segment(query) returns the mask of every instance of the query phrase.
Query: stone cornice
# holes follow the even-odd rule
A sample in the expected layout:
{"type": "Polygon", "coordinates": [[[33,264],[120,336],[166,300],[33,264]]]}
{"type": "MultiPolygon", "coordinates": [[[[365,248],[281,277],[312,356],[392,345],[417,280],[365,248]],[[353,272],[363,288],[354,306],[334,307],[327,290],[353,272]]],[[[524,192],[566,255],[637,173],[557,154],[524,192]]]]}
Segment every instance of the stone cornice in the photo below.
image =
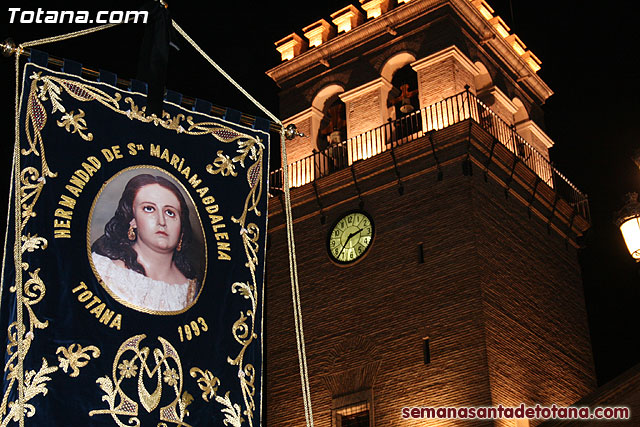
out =
{"type": "Polygon", "coordinates": [[[505,93],[496,86],[494,86],[488,91],[494,98],[498,102],[506,109],[509,113],[514,114],[518,111],[518,107],[511,101],[505,93]]]}
{"type": "Polygon", "coordinates": [[[513,49],[508,43],[468,0],[414,0],[410,2],[400,5],[377,18],[368,21],[324,43],[270,69],[265,73],[280,86],[287,80],[306,71],[319,63],[326,63],[334,56],[352,49],[382,34],[395,32],[396,28],[422,16],[428,11],[447,4],[454,8],[461,19],[482,39],[481,43],[500,59],[515,74],[517,82],[530,90],[542,103],[554,93],[546,84],[513,49]],[[492,34],[488,39],[486,34],[492,34]]]}
{"type": "Polygon", "coordinates": [[[322,119],[323,113],[318,109],[312,106],[290,117],[283,120],[282,121],[285,126],[292,123],[295,124],[301,121],[314,117],[322,119]]]}
{"type": "Polygon", "coordinates": [[[434,64],[442,61],[448,58],[453,58],[468,71],[473,75],[476,76],[481,73],[477,66],[470,61],[460,50],[457,46],[451,46],[424,58],[420,59],[410,64],[413,69],[417,72],[434,64]]]}
{"type": "Polygon", "coordinates": [[[366,42],[377,36],[386,33],[390,30],[420,16],[428,10],[447,3],[447,1],[439,0],[414,0],[390,11],[375,19],[370,20],[314,48],[307,51],[292,59],[282,63],[265,73],[279,85],[284,81],[314,66],[322,61],[326,61],[336,54],[340,54],[366,42]]]}
{"type": "Polygon", "coordinates": [[[527,121],[516,125],[516,132],[521,133],[525,131],[529,131],[539,140],[543,143],[546,148],[551,148],[554,146],[554,142],[536,123],[531,120],[527,121]]]}
{"type": "Polygon", "coordinates": [[[484,46],[489,48],[516,74],[518,82],[526,87],[538,97],[541,102],[546,101],[553,93],[546,83],[529,67],[524,59],[517,54],[509,44],[498,32],[480,13],[471,3],[466,0],[451,0],[450,3],[459,13],[459,14],[472,29],[478,34],[485,34],[489,32],[493,35],[485,41],[484,46]]]}
{"type": "Polygon", "coordinates": [[[385,89],[389,90],[393,87],[391,83],[387,81],[383,76],[379,78],[374,80],[356,88],[350,90],[339,95],[340,99],[345,102],[348,102],[366,93],[379,89],[385,89]]]}

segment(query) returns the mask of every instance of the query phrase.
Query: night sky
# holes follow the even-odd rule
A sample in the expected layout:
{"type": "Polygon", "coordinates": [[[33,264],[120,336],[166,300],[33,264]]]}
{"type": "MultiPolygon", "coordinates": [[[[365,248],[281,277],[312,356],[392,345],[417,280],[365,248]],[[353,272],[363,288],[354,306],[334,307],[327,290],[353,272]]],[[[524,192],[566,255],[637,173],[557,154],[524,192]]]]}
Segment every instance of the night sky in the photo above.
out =
{"type": "MultiPolygon", "coordinates": [[[[589,195],[593,226],[583,238],[580,256],[592,342],[599,384],[605,383],[640,361],[640,345],[637,338],[640,327],[640,270],[631,259],[613,222],[616,211],[622,206],[624,193],[640,190],[640,171],[631,160],[631,153],[640,146],[640,63],[635,16],[619,4],[610,8],[606,2],[541,0],[531,1],[487,0],[496,12],[543,63],[538,73],[555,93],[544,105],[546,132],[556,143],[550,155],[557,168],[581,190],[589,195]]],[[[273,42],[314,22],[347,5],[348,0],[308,2],[292,1],[268,2],[200,2],[196,8],[192,2],[170,2],[171,15],[201,47],[269,110],[278,115],[278,88],[264,73],[281,61],[273,42]]],[[[142,25],[127,24],[81,38],[39,47],[54,56],[73,59],[92,69],[107,69],[126,79],[136,76],[138,51],[143,31],[142,25]]],[[[184,40],[178,39],[181,50],[171,52],[167,87],[190,97],[198,97],[254,115],[265,116],[219,75],[184,40]]],[[[28,24],[9,24],[9,13],[6,6],[0,14],[0,38],[10,36],[18,43],[81,29],[82,25],[28,24]]],[[[4,152],[9,153],[13,142],[14,59],[0,59],[0,71],[3,114],[1,120],[4,152]]],[[[7,6],[31,10],[44,9],[87,10],[89,2],[44,2],[12,1],[7,6]]],[[[2,193],[2,206],[6,206],[11,158],[8,153],[2,157],[0,177],[6,186],[2,193]]],[[[129,10],[145,3],[134,1],[106,2],[99,3],[102,10],[129,10]]]]}

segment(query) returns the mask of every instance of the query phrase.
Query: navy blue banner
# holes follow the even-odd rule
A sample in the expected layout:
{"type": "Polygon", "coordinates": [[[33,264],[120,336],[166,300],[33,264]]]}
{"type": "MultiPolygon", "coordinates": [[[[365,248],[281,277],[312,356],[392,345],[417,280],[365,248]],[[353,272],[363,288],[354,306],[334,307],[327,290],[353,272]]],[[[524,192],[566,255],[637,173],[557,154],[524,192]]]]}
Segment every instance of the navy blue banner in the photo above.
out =
{"type": "Polygon", "coordinates": [[[1,312],[2,331],[7,331],[0,424],[23,421],[28,425],[181,426],[256,426],[260,424],[262,343],[261,338],[263,285],[267,214],[268,134],[165,102],[163,117],[145,115],[145,96],[27,63],[25,67],[20,109],[20,146],[15,156],[16,166],[2,288],[1,312]]]}

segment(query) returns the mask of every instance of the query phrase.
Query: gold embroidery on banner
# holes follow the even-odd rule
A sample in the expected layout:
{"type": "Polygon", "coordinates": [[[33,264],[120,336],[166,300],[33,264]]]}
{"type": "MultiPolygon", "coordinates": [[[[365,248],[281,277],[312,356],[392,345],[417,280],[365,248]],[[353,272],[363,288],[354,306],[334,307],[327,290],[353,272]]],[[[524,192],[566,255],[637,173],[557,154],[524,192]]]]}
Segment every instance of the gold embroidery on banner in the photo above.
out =
{"type": "Polygon", "coordinates": [[[190,375],[195,379],[198,375],[202,376],[196,380],[199,387],[203,392],[202,394],[202,398],[205,402],[209,402],[211,398],[215,397],[218,387],[220,384],[220,380],[212,374],[209,370],[203,371],[199,368],[195,367],[190,370],[190,375]]]}
{"type": "Polygon", "coordinates": [[[225,416],[224,423],[226,425],[230,425],[234,427],[240,427],[244,420],[241,415],[241,410],[239,404],[233,404],[229,397],[230,392],[228,390],[223,397],[216,394],[221,381],[208,370],[204,371],[199,368],[195,367],[190,369],[190,374],[193,378],[197,378],[197,383],[199,387],[203,392],[201,396],[204,401],[209,402],[212,398],[224,407],[221,411],[225,416]]]}
{"type": "Polygon", "coordinates": [[[16,380],[15,371],[15,366],[10,366],[7,378],[10,382],[7,392],[4,397],[0,406],[0,412],[3,416],[6,415],[0,426],[4,427],[11,421],[18,422],[22,416],[31,417],[35,414],[36,410],[34,405],[28,402],[34,397],[41,393],[44,396],[49,392],[45,384],[52,379],[46,375],[58,370],[57,366],[49,367],[47,361],[43,357],[42,365],[38,371],[32,370],[24,372],[24,397],[23,401],[24,409],[24,413],[20,413],[20,406],[17,400],[13,402],[9,402],[7,407],[8,390],[9,391],[16,380]]]}
{"type": "MultiPolygon", "coordinates": [[[[261,140],[214,123],[193,123],[188,117],[187,121],[190,125],[187,131],[209,133],[221,141],[227,143],[237,141],[236,157],[224,154],[222,150],[217,152],[217,157],[212,164],[206,166],[207,173],[236,177],[235,163],[244,168],[246,159],[253,161],[247,168],[247,181],[249,189],[241,214],[237,217],[231,217],[232,221],[240,225],[240,231],[247,261],[245,265],[250,270],[251,282],[234,282],[231,288],[233,293],[237,293],[249,301],[250,307],[246,312],[242,311],[232,327],[233,338],[242,346],[235,358],[227,357],[227,362],[238,367],[238,375],[244,402],[244,414],[247,418],[249,426],[253,426],[253,419],[255,408],[255,368],[250,364],[245,365],[244,356],[248,348],[259,337],[255,334],[258,293],[255,272],[258,265],[258,256],[260,231],[258,226],[252,222],[247,223],[248,214],[253,213],[256,217],[261,215],[258,206],[263,190],[262,170],[264,146],[261,140]]],[[[228,390],[223,397],[216,394],[221,381],[209,371],[195,367],[190,370],[191,376],[195,378],[200,375],[197,381],[198,385],[203,392],[202,399],[207,402],[214,397],[216,401],[223,406],[222,412],[225,416],[225,424],[239,427],[243,421],[239,405],[232,403],[228,390]]]]}
{"type": "MultiPolygon", "coordinates": [[[[232,403],[229,397],[229,392],[227,391],[223,397],[216,396],[216,400],[220,403],[225,407],[221,412],[225,415],[225,426],[230,424],[235,427],[240,427],[244,420],[240,414],[240,405],[232,403]]],[[[248,415],[250,420],[252,419],[253,415],[252,413],[248,415]]],[[[244,414],[247,414],[246,410],[244,414]]]]}
{"type": "Polygon", "coordinates": [[[34,339],[34,329],[45,329],[48,325],[48,320],[43,322],[37,318],[33,310],[33,306],[39,303],[44,298],[46,291],[46,286],[39,276],[40,268],[36,268],[34,272],[28,272],[30,278],[23,285],[23,298],[25,299],[24,304],[28,311],[29,325],[29,332],[26,333],[26,337],[29,342],[34,339]]]}
{"type": "MultiPolygon", "coordinates": [[[[163,111],[162,118],[158,118],[154,113],[150,116],[145,115],[146,107],[138,107],[130,97],[125,97],[124,102],[130,105],[130,109],[124,112],[128,118],[138,120],[147,123],[152,123],[156,126],[160,126],[169,130],[174,130],[180,134],[186,130],[179,124],[186,119],[183,114],[179,114],[172,118],[169,113],[163,111]]],[[[188,119],[191,119],[190,115],[188,119]]]]}
{"type": "Polygon", "coordinates": [[[37,216],[33,210],[37,201],[39,198],[46,181],[46,179],[40,175],[40,173],[35,167],[25,167],[20,174],[20,190],[19,190],[22,221],[21,222],[21,231],[23,231],[30,218],[37,216]]]}
{"type": "MultiPolygon", "coordinates": [[[[125,111],[119,108],[120,94],[111,98],[113,103],[104,102],[108,98],[96,99],[116,112],[124,114],[131,120],[135,119],[181,133],[192,135],[202,135],[209,134],[224,143],[237,142],[237,155],[232,157],[219,150],[216,160],[205,168],[212,174],[219,173],[223,176],[236,176],[235,163],[244,168],[247,158],[254,163],[247,168],[247,181],[250,189],[240,216],[231,220],[241,225],[241,234],[247,259],[246,265],[251,273],[251,284],[237,283],[232,284],[232,291],[240,294],[251,302],[251,307],[246,313],[242,312],[232,328],[234,338],[243,346],[235,358],[228,357],[228,363],[238,366],[239,378],[245,406],[244,413],[248,416],[249,426],[253,426],[253,412],[255,408],[255,369],[251,364],[244,366],[244,353],[257,337],[255,330],[255,318],[258,294],[255,276],[258,260],[257,253],[259,249],[259,229],[255,223],[247,223],[247,215],[251,212],[258,216],[262,215],[257,208],[263,189],[262,170],[264,144],[258,139],[214,122],[205,122],[195,123],[192,117],[179,114],[173,117],[164,111],[161,119],[154,115],[146,116],[145,107],[139,108],[130,97],[125,97],[124,102],[129,105],[129,109],[125,111]],[[185,129],[181,123],[186,120],[188,125],[185,129]]],[[[238,404],[232,404],[228,393],[216,400],[226,406],[222,411],[233,425],[241,423],[238,404]]],[[[90,92],[97,90],[80,82],[72,82],[73,86],[90,92]]],[[[146,394],[141,393],[150,406],[155,399],[154,394],[148,394],[145,389],[146,394]]],[[[51,81],[59,81],[66,89],[69,84],[62,79],[46,76],[51,81]]],[[[106,386],[108,378],[104,377],[101,384],[106,386]]],[[[113,394],[115,389],[111,386],[113,394]]]]}
{"type": "Polygon", "coordinates": [[[202,392],[202,398],[206,403],[213,399],[224,407],[221,411],[225,417],[225,425],[240,427],[244,420],[241,413],[247,417],[248,423],[252,427],[255,408],[255,368],[250,364],[244,364],[244,355],[248,348],[258,337],[255,331],[255,316],[257,311],[258,293],[255,273],[258,263],[259,237],[259,227],[254,223],[246,223],[249,212],[259,216],[258,204],[263,190],[262,169],[264,147],[261,140],[214,123],[192,123],[190,116],[187,120],[190,125],[187,131],[209,133],[221,141],[227,143],[237,141],[237,155],[233,158],[219,149],[216,159],[206,167],[207,173],[236,177],[235,163],[244,168],[246,159],[254,161],[247,169],[247,182],[250,188],[241,213],[238,217],[231,217],[232,221],[239,224],[247,261],[245,265],[251,273],[251,283],[236,282],[231,286],[232,293],[237,293],[250,302],[250,307],[246,312],[242,311],[232,327],[233,338],[242,346],[235,358],[228,357],[226,362],[238,367],[238,374],[244,402],[244,411],[240,411],[240,405],[232,403],[229,390],[222,396],[216,394],[221,381],[209,371],[194,367],[190,370],[190,375],[197,379],[197,383],[202,392]]]}
{"type": "MultiPolygon", "coordinates": [[[[29,272],[30,278],[25,282],[18,280],[9,288],[9,292],[16,293],[16,309],[19,314],[18,319],[9,325],[7,334],[8,338],[7,353],[8,358],[5,363],[8,384],[0,404],[0,426],[5,426],[11,421],[18,422],[35,414],[35,406],[28,402],[38,394],[47,395],[46,383],[51,379],[47,375],[58,370],[56,366],[50,367],[44,357],[39,371],[32,370],[24,371],[23,363],[33,341],[35,329],[45,329],[48,325],[48,321],[42,322],[36,316],[32,307],[41,301],[45,294],[46,288],[39,276],[39,268],[33,272],[29,272]],[[29,322],[29,330],[25,333],[21,313],[23,304],[27,310],[29,322]],[[17,400],[8,403],[9,396],[13,391],[17,382],[17,400]]],[[[46,239],[36,235],[22,234],[29,219],[36,216],[34,208],[46,181],[44,176],[55,177],[48,169],[44,155],[37,151],[36,143],[40,144],[40,152],[43,148],[40,132],[46,122],[46,116],[43,106],[34,94],[35,85],[32,85],[30,95],[27,102],[27,116],[26,131],[30,147],[29,150],[22,149],[19,153],[25,156],[33,154],[41,157],[41,170],[31,167],[26,167],[19,172],[14,195],[16,199],[16,222],[20,224],[18,232],[21,236],[14,245],[14,256],[40,249],[46,249],[48,243],[46,239]],[[33,125],[36,135],[35,141],[30,137],[29,122],[33,125]]],[[[26,263],[21,263],[13,268],[28,271],[30,266],[26,263]]],[[[50,99],[55,103],[58,99],[55,90],[51,89],[50,99]]],[[[20,164],[18,157],[15,164],[20,164]]],[[[20,273],[15,278],[22,277],[20,273]]]]}
{"type": "MultiPolygon", "coordinates": [[[[31,75],[32,85],[28,101],[27,126],[27,137],[30,146],[30,150],[22,150],[24,155],[32,152],[39,156],[38,146],[42,152],[42,137],[40,133],[46,123],[47,117],[42,101],[51,101],[52,107],[52,114],[58,111],[66,114],[66,110],[62,103],[61,96],[63,90],[72,97],[83,102],[92,101],[97,101],[115,112],[126,116],[130,119],[153,124],[178,133],[186,133],[192,135],[198,135],[211,134],[219,140],[226,143],[240,139],[255,140],[250,136],[214,122],[205,122],[195,123],[192,116],[186,116],[180,113],[173,117],[168,112],[163,112],[162,117],[158,117],[154,114],[146,116],[146,107],[138,107],[130,96],[124,97],[124,103],[128,105],[127,109],[121,106],[122,96],[118,91],[112,96],[90,84],[51,75],[41,76],[42,72],[35,72],[31,75]],[[181,126],[185,120],[188,127],[181,126]]],[[[80,110],[81,114],[75,115],[71,112],[69,117],[63,115],[63,121],[68,120],[80,124],[81,130],[86,130],[86,122],[83,118],[85,114],[80,110]]],[[[43,157],[43,169],[49,177],[49,170],[43,157]]]]}
{"type": "MultiPolygon", "coordinates": [[[[255,277],[254,273],[257,262],[257,254],[259,231],[255,224],[249,224],[248,228],[243,233],[248,260],[247,266],[251,268],[253,284],[236,282],[232,285],[232,292],[239,294],[251,302],[251,309],[245,313],[241,311],[239,318],[233,323],[232,332],[235,339],[243,347],[235,358],[228,357],[227,362],[238,367],[238,372],[245,408],[242,413],[247,416],[250,427],[253,423],[253,412],[255,408],[255,381],[256,375],[255,368],[250,364],[244,365],[244,355],[249,346],[257,337],[255,330],[255,317],[258,293],[255,284],[255,277]]],[[[224,407],[221,411],[225,416],[225,425],[231,425],[235,427],[240,427],[243,421],[240,406],[231,402],[229,390],[222,397],[216,394],[221,381],[208,370],[204,371],[196,366],[190,369],[190,375],[197,380],[198,387],[203,391],[202,398],[207,403],[213,398],[224,407]]]]}
{"type": "MultiPolygon", "coordinates": [[[[241,214],[231,219],[239,224],[251,277],[250,283],[233,283],[232,290],[251,302],[247,311],[242,311],[232,327],[234,338],[242,347],[234,358],[228,357],[227,362],[237,367],[244,403],[244,414],[248,417],[249,426],[253,425],[255,369],[252,365],[244,363],[244,355],[247,349],[257,338],[255,327],[258,294],[255,273],[258,264],[259,230],[255,224],[247,221],[249,212],[259,216],[258,204],[263,190],[263,145],[260,139],[212,122],[195,123],[192,117],[181,114],[171,117],[166,111],[160,119],[154,115],[146,116],[144,107],[138,108],[129,96],[123,101],[130,107],[125,110],[120,104],[123,96],[116,91],[113,96],[89,84],[37,72],[31,75],[31,84],[27,99],[25,129],[28,145],[19,152],[24,156],[33,155],[40,157],[40,170],[30,166],[22,169],[16,191],[20,205],[22,234],[29,219],[36,216],[34,209],[47,179],[56,177],[57,173],[51,171],[46,161],[42,131],[48,121],[44,102],[51,102],[51,115],[60,112],[62,116],[57,125],[89,142],[92,138],[82,110],[67,112],[62,99],[65,93],[82,102],[96,101],[115,112],[140,121],[190,135],[210,135],[224,143],[237,142],[237,156],[220,153],[216,161],[206,167],[209,173],[235,177],[237,164],[244,168],[246,159],[254,161],[247,169],[247,181],[250,189],[241,214]]],[[[167,341],[158,336],[164,350],[155,349],[151,354],[156,364],[151,371],[147,364],[149,353],[147,348],[139,349],[139,342],[146,337],[142,335],[127,340],[120,349],[113,366],[112,379],[107,376],[98,379],[97,383],[105,393],[102,399],[109,404],[109,409],[91,411],[89,415],[110,414],[119,426],[139,425],[137,404],[121,391],[121,381],[138,376],[138,398],[148,411],[157,407],[164,384],[174,390],[176,397],[171,404],[160,409],[160,420],[188,426],[183,420],[188,414],[187,407],[194,399],[187,392],[181,393],[183,383],[182,370],[177,353],[167,341]],[[150,394],[144,383],[143,375],[148,379],[156,377],[156,387],[150,394]],[[127,350],[136,353],[129,359],[118,360],[127,350]],[[123,424],[118,416],[130,416],[127,424],[123,424]],[[176,363],[176,369],[169,366],[170,360],[176,363]]],[[[29,317],[29,330],[23,337],[18,335],[19,326],[16,321],[9,326],[7,353],[9,358],[5,366],[9,383],[0,406],[1,427],[5,426],[11,419],[16,420],[35,415],[35,407],[27,402],[38,394],[47,395],[46,382],[50,380],[47,375],[58,370],[57,366],[49,367],[45,359],[39,371],[25,371],[24,376],[24,395],[19,402],[6,402],[16,380],[16,357],[22,363],[34,338],[34,329],[47,328],[47,322],[39,322],[31,307],[44,297],[45,286],[38,276],[38,268],[24,284],[24,298],[16,302],[19,306],[26,305],[29,317]],[[18,343],[22,343],[21,354],[17,353],[18,343]],[[17,408],[23,408],[25,412],[20,414],[17,408]]],[[[225,424],[240,426],[243,421],[240,406],[231,401],[229,391],[223,396],[216,396],[217,387],[211,389],[225,416],[225,424]]],[[[21,236],[21,244],[15,244],[15,250],[32,252],[38,249],[46,249],[46,239],[28,234],[21,236]]],[[[68,353],[61,365],[73,370],[72,359],[76,357],[76,368],[86,361],[80,353],[92,350],[90,346],[81,351],[80,345],[66,349],[68,353]]],[[[21,266],[28,271],[28,263],[21,266]]]]}
{"type": "Polygon", "coordinates": [[[138,416],[139,407],[137,402],[126,394],[120,386],[125,380],[137,381],[138,400],[149,414],[158,407],[164,389],[168,388],[173,391],[175,398],[170,404],[159,409],[159,417],[160,421],[172,422],[180,426],[190,427],[183,419],[188,415],[187,407],[193,400],[192,396],[186,392],[182,393],[183,381],[182,367],[178,353],[172,345],[162,337],[158,337],[162,348],[156,348],[151,351],[148,347],[141,347],[140,344],[147,336],[143,334],[128,338],[119,348],[113,363],[111,378],[107,376],[98,378],[96,382],[105,394],[101,399],[109,404],[109,409],[97,409],[89,412],[90,416],[105,414],[111,415],[118,426],[124,427],[141,425],[138,416]],[[155,386],[152,392],[147,389],[146,380],[152,380],[155,386]],[[128,425],[123,423],[118,416],[129,416],[128,425]],[[151,369],[148,363],[151,355],[154,364],[151,369]]]}
{"type": "MultiPolygon", "coordinates": [[[[48,375],[59,370],[58,366],[50,366],[44,357],[42,360],[42,364],[38,371],[32,370],[24,372],[24,413],[20,414],[18,401],[8,402],[9,393],[17,379],[15,360],[18,355],[11,347],[17,347],[16,332],[10,335],[11,342],[7,349],[8,354],[12,356],[5,367],[5,371],[8,371],[7,378],[9,385],[0,405],[0,414],[3,418],[0,426],[4,427],[11,421],[18,422],[22,416],[31,417],[37,412],[34,405],[28,402],[39,394],[46,396],[48,392],[47,383],[52,379],[48,375]]],[[[85,352],[92,351],[94,359],[100,355],[99,349],[94,346],[89,346],[84,349],[78,344],[71,344],[68,349],[59,346],[57,353],[61,351],[68,359],[59,358],[61,369],[66,373],[70,366],[72,370],[71,377],[77,377],[79,373],[78,368],[86,366],[90,358],[85,352]]],[[[26,335],[27,344],[23,352],[27,353],[34,335],[31,329],[26,335]]],[[[42,328],[46,327],[47,323],[38,322],[42,328]]],[[[17,328],[16,321],[8,329],[17,328]]]]}
{"type": "MultiPolygon", "coordinates": [[[[42,171],[42,176],[49,178],[57,177],[57,173],[51,172],[47,163],[44,151],[44,144],[41,133],[47,121],[47,114],[43,102],[50,101],[52,106],[51,114],[58,112],[67,113],[61,98],[62,90],[74,98],[81,101],[97,101],[113,109],[117,109],[121,96],[118,92],[113,97],[100,90],[91,86],[51,76],[42,76],[42,72],[35,72],[29,77],[32,80],[27,102],[27,111],[25,128],[29,149],[22,149],[21,153],[26,156],[32,153],[41,157],[42,171]]],[[[84,139],[89,141],[93,138],[91,134],[85,135],[82,131],[86,130],[86,122],[83,118],[85,113],[80,110],[80,114],[74,115],[73,111],[64,115],[58,125],[73,133],[78,133],[84,139]]]]}
{"type": "MultiPolygon", "coordinates": [[[[247,180],[250,188],[249,193],[246,199],[243,211],[239,218],[232,217],[233,221],[240,224],[244,229],[248,213],[252,212],[257,216],[261,215],[257,208],[262,192],[262,173],[263,151],[263,144],[259,141],[255,142],[260,146],[257,154],[255,163],[248,168],[247,175],[247,180]]],[[[250,268],[253,276],[255,269],[255,264],[250,261],[251,264],[250,268]]],[[[247,149],[251,150],[252,147],[247,149]]]]}
{"type": "Polygon", "coordinates": [[[29,232],[26,236],[24,235],[21,236],[22,246],[22,252],[33,252],[38,249],[46,249],[48,245],[48,241],[44,238],[40,237],[36,234],[32,236],[29,232]]]}
{"type": "MultiPolygon", "coordinates": [[[[23,233],[29,219],[36,216],[34,209],[48,178],[54,178],[58,175],[50,170],[46,160],[41,132],[47,121],[47,116],[43,101],[51,101],[53,114],[57,111],[66,112],[60,98],[62,86],[72,97],[85,101],[102,97],[103,103],[110,102],[107,95],[100,91],[87,91],[71,82],[65,82],[60,86],[56,86],[51,79],[40,78],[41,73],[34,73],[27,98],[25,129],[28,144],[28,148],[20,148],[19,154],[23,156],[35,155],[41,158],[40,170],[32,166],[28,166],[21,170],[16,183],[15,194],[19,215],[15,222],[19,223],[20,240],[14,246],[14,255],[47,248],[48,243],[45,238],[23,233]]],[[[35,406],[28,402],[38,394],[47,395],[46,383],[52,379],[46,375],[58,370],[57,366],[49,367],[45,358],[37,373],[35,370],[23,371],[23,363],[35,337],[34,330],[47,328],[48,321],[42,322],[36,316],[32,308],[45,297],[46,286],[39,276],[40,268],[28,273],[30,277],[26,282],[19,281],[8,290],[17,294],[16,302],[18,313],[23,305],[27,310],[29,322],[29,330],[22,336],[25,326],[15,321],[8,326],[7,360],[4,367],[8,384],[0,404],[0,426],[4,427],[11,421],[18,422],[34,415],[36,411],[35,406]],[[17,392],[17,400],[8,403],[9,396],[14,390],[14,386],[22,381],[22,387],[17,392]],[[22,371],[22,379],[18,377],[22,371]]],[[[75,130],[83,135],[85,123],[82,117],[74,117],[68,127],[75,125],[75,130]]],[[[13,267],[29,271],[29,264],[24,262],[13,267]]],[[[119,100],[121,96],[117,93],[113,100],[119,100]]]]}
{"type": "Polygon", "coordinates": [[[58,356],[59,366],[66,374],[70,368],[71,370],[70,377],[77,377],[80,373],[79,368],[86,366],[90,362],[91,357],[88,352],[92,353],[93,358],[98,358],[100,355],[100,351],[96,346],[91,345],[84,348],[81,345],[73,343],[67,348],[61,346],[56,350],[56,354],[62,353],[62,356],[58,356]]]}
{"type": "Polygon", "coordinates": [[[72,133],[72,134],[77,132],[85,141],[93,141],[93,133],[84,134],[83,131],[87,130],[86,121],[82,118],[85,116],[85,112],[81,109],[79,109],[79,113],[76,114],[72,111],[62,116],[61,120],[56,123],[60,127],[64,127],[66,131],[72,133]]]}
{"type": "MultiPolygon", "coordinates": [[[[36,317],[32,307],[41,301],[45,296],[46,288],[39,276],[39,268],[33,272],[29,272],[30,279],[23,284],[23,302],[27,310],[29,321],[29,331],[25,334],[24,339],[23,355],[17,354],[18,342],[18,336],[17,334],[18,326],[17,322],[13,322],[9,327],[9,344],[7,347],[7,353],[10,357],[7,363],[9,367],[16,357],[24,358],[30,347],[31,342],[34,338],[34,329],[45,329],[48,325],[48,321],[42,322],[36,317]],[[15,328],[14,332],[10,331],[15,328]]],[[[16,290],[15,286],[11,286],[9,291],[15,294],[16,290]]],[[[23,267],[26,271],[25,265],[23,267]]]]}
{"type": "MultiPolygon", "coordinates": [[[[232,158],[228,155],[224,155],[222,150],[218,150],[216,160],[206,168],[209,173],[214,174],[220,173],[224,176],[232,175],[237,176],[234,163],[238,163],[244,168],[244,162],[247,156],[252,160],[259,160],[257,156],[261,155],[264,147],[258,139],[236,132],[229,128],[219,126],[210,129],[210,133],[223,142],[230,142],[238,139],[238,148],[237,152],[240,154],[232,158]]],[[[204,127],[198,126],[199,130],[204,127]]]]}
{"type": "MultiPolygon", "coordinates": [[[[8,402],[9,395],[17,379],[17,366],[25,357],[35,336],[34,329],[45,329],[48,325],[48,321],[42,322],[36,316],[32,307],[41,301],[44,297],[46,288],[39,276],[39,268],[32,272],[28,272],[30,278],[23,285],[23,299],[22,303],[26,307],[29,321],[29,329],[22,338],[18,336],[18,322],[14,321],[9,326],[7,334],[8,338],[7,353],[9,357],[5,365],[5,372],[8,372],[7,377],[8,385],[0,405],[0,416],[4,417],[0,426],[5,426],[11,420],[18,421],[21,415],[18,410],[19,406],[18,401],[8,402]],[[22,340],[22,349],[19,353],[19,340],[22,340]]],[[[27,402],[38,394],[47,395],[46,382],[51,379],[46,375],[57,370],[56,366],[50,368],[43,357],[43,364],[38,372],[30,371],[24,373],[24,384],[26,388],[23,401],[26,416],[30,417],[35,414],[35,407],[27,402]]],[[[8,290],[13,293],[17,292],[14,284],[8,290]]],[[[22,268],[26,271],[29,266],[23,263],[22,268]]]]}
{"type": "Polygon", "coordinates": [[[212,174],[216,174],[220,173],[222,176],[226,176],[230,175],[236,177],[238,172],[235,172],[235,167],[232,160],[229,156],[225,155],[221,149],[217,153],[217,157],[215,161],[214,159],[213,165],[207,165],[207,171],[212,174]]]}

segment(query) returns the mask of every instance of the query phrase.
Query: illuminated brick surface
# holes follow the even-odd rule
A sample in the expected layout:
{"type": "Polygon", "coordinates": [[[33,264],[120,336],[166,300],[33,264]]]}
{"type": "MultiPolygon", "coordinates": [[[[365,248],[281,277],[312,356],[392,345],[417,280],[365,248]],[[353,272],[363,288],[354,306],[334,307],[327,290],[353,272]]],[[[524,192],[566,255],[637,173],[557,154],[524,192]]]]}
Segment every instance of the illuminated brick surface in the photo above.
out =
{"type": "MultiPolygon", "coordinates": [[[[347,394],[372,385],[376,425],[419,425],[399,418],[402,406],[471,406],[533,404],[569,405],[592,390],[595,382],[576,250],[534,214],[530,219],[518,187],[506,198],[502,182],[490,178],[485,183],[481,169],[474,163],[474,176],[464,176],[461,167],[469,125],[465,122],[435,133],[444,180],[438,181],[433,157],[429,152],[426,138],[395,150],[405,190],[400,196],[390,154],[386,152],[354,165],[365,210],[371,214],[376,224],[376,238],[366,258],[351,267],[338,267],[327,258],[326,239],[329,228],[341,213],[358,207],[359,201],[350,170],[344,170],[316,181],[326,219],[323,226],[312,185],[292,190],[299,275],[315,425],[331,426],[331,403],[336,391],[347,394]],[[423,364],[422,337],[431,338],[431,364],[423,364]],[[418,244],[423,243],[425,263],[419,263],[418,244]],[[373,380],[362,372],[378,367],[373,380]]],[[[304,420],[293,321],[284,217],[280,200],[276,196],[270,202],[270,248],[268,252],[266,311],[269,321],[266,326],[267,423],[272,426],[304,425],[304,420]]],[[[478,422],[440,421],[425,425],[482,425],[478,422]]],[[[512,425],[499,422],[484,425],[512,425]]]]}

